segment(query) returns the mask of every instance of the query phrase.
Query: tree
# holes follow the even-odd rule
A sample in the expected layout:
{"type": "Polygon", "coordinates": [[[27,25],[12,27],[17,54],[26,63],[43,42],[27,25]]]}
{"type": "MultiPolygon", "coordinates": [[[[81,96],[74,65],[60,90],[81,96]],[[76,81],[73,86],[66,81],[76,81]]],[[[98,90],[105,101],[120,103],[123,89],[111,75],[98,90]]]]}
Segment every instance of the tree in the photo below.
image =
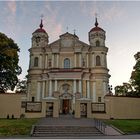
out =
{"type": "Polygon", "coordinates": [[[119,85],[115,87],[115,95],[117,95],[130,96],[133,92],[132,85],[129,83],[123,83],[123,85],[119,85]]]}
{"type": "Polygon", "coordinates": [[[19,82],[17,84],[16,89],[16,93],[27,93],[27,79],[23,79],[25,80],[19,80],[19,82]]]}
{"type": "Polygon", "coordinates": [[[8,90],[14,90],[15,87],[18,81],[17,75],[21,74],[21,68],[18,64],[19,60],[18,52],[20,51],[18,46],[12,39],[7,37],[5,34],[1,33],[0,34],[0,92],[4,92],[8,90]]]}
{"type": "Polygon", "coordinates": [[[140,52],[136,52],[138,53],[134,55],[136,62],[135,66],[133,67],[133,71],[132,71],[130,80],[132,85],[134,88],[134,93],[138,96],[140,96],[140,52]]]}

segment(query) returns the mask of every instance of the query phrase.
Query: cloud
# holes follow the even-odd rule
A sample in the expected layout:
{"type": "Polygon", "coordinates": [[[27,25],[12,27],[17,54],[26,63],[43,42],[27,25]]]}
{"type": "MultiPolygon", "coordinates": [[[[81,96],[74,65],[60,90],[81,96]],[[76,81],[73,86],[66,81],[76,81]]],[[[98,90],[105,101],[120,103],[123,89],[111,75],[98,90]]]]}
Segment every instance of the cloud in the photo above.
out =
{"type": "Polygon", "coordinates": [[[14,14],[16,13],[16,9],[17,5],[16,7],[16,1],[8,1],[7,4],[7,6],[11,13],[14,14]]]}
{"type": "Polygon", "coordinates": [[[62,23],[60,20],[59,23],[57,18],[58,16],[58,10],[56,7],[54,10],[49,2],[46,2],[43,9],[42,10],[40,14],[40,15],[45,13],[43,22],[44,20],[44,25],[46,25],[46,26],[45,28],[48,33],[50,37],[49,39],[50,41],[54,41],[54,40],[58,39],[59,35],[63,33],[62,23]]]}
{"type": "Polygon", "coordinates": [[[94,16],[95,18],[95,13],[97,13],[97,15],[100,19],[101,20],[106,21],[104,20],[109,20],[107,21],[111,22],[120,17],[124,16],[124,12],[125,13],[123,8],[121,7],[121,3],[117,2],[104,2],[98,1],[100,2],[95,1],[91,2],[85,2],[81,1],[80,3],[81,11],[82,13],[87,15],[93,18],[94,16]]]}
{"type": "Polygon", "coordinates": [[[115,5],[111,6],[108,10],[107,8],[105,13],[104,11],[102,15],[104,16],[102,16],[102,20],[107,20],[111,22],[123,16],[124,16],[124,10],[120,7],[119,7],[114,4],[115,5]]]}

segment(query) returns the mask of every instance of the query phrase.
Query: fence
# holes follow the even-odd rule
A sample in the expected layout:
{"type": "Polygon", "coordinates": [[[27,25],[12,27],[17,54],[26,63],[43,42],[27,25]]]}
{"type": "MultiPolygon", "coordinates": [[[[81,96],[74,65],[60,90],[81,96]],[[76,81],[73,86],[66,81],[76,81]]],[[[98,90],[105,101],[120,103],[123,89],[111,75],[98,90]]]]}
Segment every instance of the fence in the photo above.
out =
{"type": "Polygon", "coordinates": [[[106,135],[106,130],[105,132],[106,126],[106,124],[100,120],[96,119],[94,119],[95,123],[95,127],[104,134],[106,135]]]}

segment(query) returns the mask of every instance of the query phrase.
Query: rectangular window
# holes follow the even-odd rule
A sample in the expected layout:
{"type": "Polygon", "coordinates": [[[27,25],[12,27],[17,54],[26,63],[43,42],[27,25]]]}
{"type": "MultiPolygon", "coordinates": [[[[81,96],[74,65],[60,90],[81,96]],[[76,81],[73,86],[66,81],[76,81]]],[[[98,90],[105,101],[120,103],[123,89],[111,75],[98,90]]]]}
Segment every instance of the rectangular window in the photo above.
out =
{"type": "Polygon", "coordinates": [[[26,112],[41,112],[42,108],[42,103],[40,102],[27,102],[26,108],[26,112]]]}
{"type": "Polygon", "coordinates": [[[91,105],[92,113],[105,113],[105,103],[92,103],[91,105]]]}

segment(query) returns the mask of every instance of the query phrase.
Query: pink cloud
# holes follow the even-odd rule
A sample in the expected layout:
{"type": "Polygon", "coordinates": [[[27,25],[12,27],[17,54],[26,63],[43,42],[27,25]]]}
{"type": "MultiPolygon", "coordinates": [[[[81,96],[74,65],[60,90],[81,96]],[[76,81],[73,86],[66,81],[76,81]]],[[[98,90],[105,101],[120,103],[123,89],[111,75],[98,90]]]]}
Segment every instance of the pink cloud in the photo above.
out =
{"type": "Polygon", "coordinates": [[[58,14],[57,16],[58,10],[56,9],[52,9],[51,5],[47,2],[46,3],[45,7],[44,5],[44,10],[43,8],[41,12],[43,13],[39,13],[41,14],[39,15],[44,14],[43,22],[44,22],[45,27],[44,27],[48,33],[48,34],[50,38],[49,37],[50,42],[51,42],[59,38],[59,35],[63,33],[63,30],[61,21],[59,22],[58,23],[57,18],[58,14]]]}
{"type": "Polygon", "coordinates": [[[16,13],[16,1],[8,1],[7,4],[8,9],[9,7],[10,13],[11,11],[13,15],[14,14],[16,13]]]}

